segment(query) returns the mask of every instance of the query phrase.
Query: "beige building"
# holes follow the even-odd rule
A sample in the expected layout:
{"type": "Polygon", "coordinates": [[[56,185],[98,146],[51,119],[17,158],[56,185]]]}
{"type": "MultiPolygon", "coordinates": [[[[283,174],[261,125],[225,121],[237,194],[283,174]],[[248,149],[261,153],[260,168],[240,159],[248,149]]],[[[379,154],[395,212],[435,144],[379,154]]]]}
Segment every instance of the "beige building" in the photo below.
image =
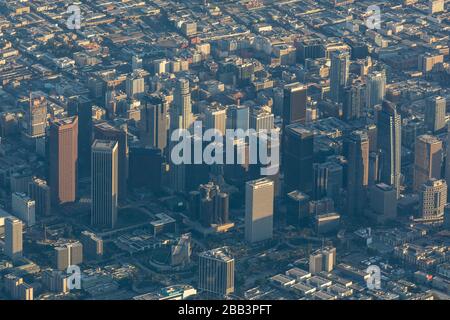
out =
{"type": "Polygon", "coordinates": [[[234,292],[234,276],[235,262],[228,251],[227,247],[223,247],[203,252],[199,254],[199,289],[203,290],[209,293],[220,295],[227,295],[234,292]]]}
{"type": "Polygon", "coordinates": [[[429,0],[429,13],[433,14],[436,13],[444,12],[445,8],[445,0],[429,0]]]}
{"type": "Polygon", "coordinates": [[[6,255],[13,259],[18,258],[22,256],[23,246],[23,225],[22,221],[13,217],[9,217],[5,219],[5,251],[6,255]]]}
{"type": "Polygon", "coordinates": [[[251,243],[271,239],[273,235],[274,188],[274,183],[271,179],[263,178],[247,182],[246,186],[245,205],[245,239],[251,243]]]}
{"type": "Polygon", "coordinates": [[[328,272],[333,270],[336,263],[336,248],[332,247],[325,247],[311,253],[309,259],[309,272],[313,274],[318,273],[323,271],[328,272]]]}
{"type": "Polygon", "coordinates": [[[417,193],[423,184],[432,178],[441,179],[442,143],[437,137],[430,135],[422,135],[416,138],[415,149],[414,174],[414,189],[417,193]]]}
{"type": "Polygon", "coordinates": [[[226,122],[227,116],[226,107],[220,106],[210,106],[205,110],[206,122],[206,129],[215,129],[219,131],[223,135],[225,135],[226,129],[226,122]]]}
{"type": "Polygon", "coordinates": [[[430,219],[437,218],[443,216],[445,208],[447,201],[447,185],[445,180],[431,179],[422,185],[420,192],[420,213],[423,219],[430,219]]]}

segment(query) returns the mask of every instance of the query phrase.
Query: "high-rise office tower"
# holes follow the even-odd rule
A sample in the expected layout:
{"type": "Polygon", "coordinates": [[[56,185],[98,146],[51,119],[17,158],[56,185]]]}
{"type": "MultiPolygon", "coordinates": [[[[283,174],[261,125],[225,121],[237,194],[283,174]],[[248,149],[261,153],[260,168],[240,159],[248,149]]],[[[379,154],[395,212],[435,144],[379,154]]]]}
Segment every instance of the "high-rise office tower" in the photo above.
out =
{"type": "Polygon", "coordinates": [[[118,199],[120,203],[126,200],[127,194],[128,169],[129,153],[128,142],[127,138],[128,132],[127,124],[123,124],[118,127],[113,126],[106,122],[95,124],[94,129],[94,135],[95,139],[102,140],[109,140],[118,142],[118,166],[119,170],[118,181],[118,199]]]}
{"type": "Polygon", "coordinates": [[[145,84],[144,77],[141,73],[137,72],[133,72],[132,74],[128,76],[125,82],[126,88],[126,93],[129,99],[140,99],[143,95],[145,92],[145,84]]]}
{"type": "Polygon", "coordinates": [[[373,212],[379,220],[384,221],[390,219],[395,219],[397,211],[397,198],[395,189],[391,186],[381,183],[379,184],[373,185],[370,189],[370,207],[373,212]]]}
{"type": "Polygon", "coordinates": [[[341,189],[343,186],[343,175],[344,173],[342,165],[335,162],[330,161],[323,163],[317,163],[313,165],[314,175],[314,189],[313,191],[314,199],[317,200],[327,197],[331,198],[336,203],[338,203],[341,196],[341,189]]]}
{"type": "Polygon", "coordinates": [[[249,120],[250,114],[249,107],[244,105],[232,105],[227,107],[227,120],[228,124],[227,127],[234,130],[239,129],[241,129],[245,131],[249,129],[249,120]]]}
{"type": "Polygon", "coordinates": [[[450,126],[447,126],[448,133],[447,134],[446,152],[445,167],[445,179],[447,183],[447,185],[450,185],[450,126]]]}
{"type": "Polygon", "coordinates": [[[364,88],[363,84],[359,82],[347,87],[343,88],[343,119],[347,121],[352,120],[359,119],[362,115],[362,110],[364,102],[364,88]]]}
{"type": "Polygon", "coordinates": [[[267,111],[260,109],[256,109],[251,112],[250,117],[250,128],[255,130],[256,132],[260,132],[261,130],[265,130],[269,131],[273,129],[274,127],[274,115],[271,113],[267,111]]]}
{"type": "Polygon", "coordinates": [[[69,266],[74,265],[80,265],[83,261],[83,245],[78,241],[70,242],[54,247],[54,265],[57,270],[66,271],[69,266]]]}
{"type": "Polygon", "coordinates": [[[91,100],[84,96],[77,96],[69,98],[68,106],[68,116],[78,116],[78,158],[79,162],[78,171],[81,176],[89,176],[90,172],[90,163],[92,139],[92,110],[93,104],[91,100]]]}
{"type": "Polygon", "coordinates": [[[161,189],[163,166],[163,157],[160,150],[152,148],[130,147],[129,168],[129,184],[130,188],[140,188],[144,187],[156,191],[161,189]]]}
{"type": "Polygon", "coordinates": [[[35,205],[36,215],[41,216],[47,216],[51,214],[51,195],[50,188],[47,184],[45,180],[40,179],[36,178],[33,178],[32,182],[29,183],[28,188],[28,193],[31,199],[35,200],[35,205]]]}
{"type": "Polygon", "coordinates": [[[251,181],[246,183],[245,200],[245,239],[251,243],[271,239],[273,235],[273,222],[274,200],[274,183],[272,180],[265,178],[251,181]]]}
{"type": "Polygon", "coordinates": [[[5,220],[5,251],[6,255],[12,259],[18,258],[22,256],[23,248],[23,225],[22,221],[13,217],[6,217],[5,220]]]}
{"type": "Polygon", "coordinates": [[[443,227],[445,230],[449,230],[450,228],[450,204],[446,204],[444,210],[444,216],[443,227]]]}
{"type": "Polygon", "coordinates": [[[12,211],[14,215],[26,223],[27,227],[30,227],[34,225],[36,220],[35,217],[35,201],[33,200],[24,193],[14,192],[12,195],[12,211]]]}
{"type": "Polygon", "coordinates": [[[315,274],[323,271],[327,272],[331,272],[333,270],[336,263],[336,248],[332,247],[326,247],[317,250],[310,254],[309,259],[309,273],[315,274]]]}
{"type": "Polygon", "coordinates": [[[140,131],[140,138],[141,144],[145,147],[157,148],[163,152],[167,144],[167,116],[168,106],[164,98],[157,96],[148,96],[141,110],[140,131]]]}
{"type": "Polygon", "coordinates": [[[7,274],[4,278],[4,283],[5,291],[9,294],[12,299],[23,300],[33,300],[33,287],[23,281],[23,278],[13,274],[7,274]]]}
{"type": "Polygon", "coordinates": [[[426,219],[430,219],[442,217],[444,213],[446,202],[447,204],[447,185],[445,180],[439,180],[433,178],[424,183],[421,188],[419,193],[420,199],[420,213],[422,218],[426,219]]]}
{"type": "Polygon", "coordinates": [[[100,259],[103,255],[103,240],[95,234],[91,232],[87,231],[82,231],[80,235],[80,240],[82,244],[83,248],[83,255],[89,258],[90,259],[100,259]]]}
{"type": "Polygon", "coordinates": [[[446,98],[439,96],[435,96],[427,99],[425,109],[425,122],[427,129],[434,133],[444,128],[445,127],[446,107],[446,98]]]}
{"type": "Polygon", "coordinates": [[[49,167],[50,185],[53,204],[57,205],[75,201],[77,192],[77,174],[78,152],[78,117],[76,116],[53,121],[50,126],[49,147],[49,167]]]}
{"type": "Polygon", "coordinates": [[[250,85],[255,78],[255,66],[253,62],[247,60],[237,64],[233,64],[233,70],[235,75],[237,79],[237,85],[240,86],[244,87],[250,85]]]}
{"type": "Polygon", "coordinates": [[[234,278],[235,262],[230,253],[227,247],[223,247],[203,252],[199,254],[199,289],[203,290],[209,293],[220,295],[226,295],[234,293],[234,278]]]}
{"type": "Polygon", "coordinates": [[[444,63],[444,56],[442,53],[438,52],[426,52],[423,54],[419,55],[418,66],[419,70],[426,76],[439,66],[440,64],[444,63]]]}
{"type": "Polygon", "coordinates": [[[155,59],[157,60],[153,60],[153,68],[154,74],[162,74],[166,73],[166,67],[168,67],[168,61],[165,59],[155,59]]]}
{"type": "Polygon", "coordinates": [[[108,119],[114,119],[118,111],[118,94],[115,89],[114,87],[108,87],[106,92],[105,95],[105,103],[104,103],[107,114],[108,119]]]}
{"type": "Polygon", "coordinates": [[[386,78],[386,74],[384,70],[382,71],[376,71],[372,72],[367,76],[366,95],[366,107],[370,109],[377,105],[381,105],[385,97],[386,78]]]}
{"type": "Polygon", "coordinates": [[[310,198],[309,196],[296,190],[287,194],[286,203],[286,217],[287,223],[296,226],[300,227],[304,223],[306,224],[309,218],[310,218],[309,214],[310,210],[309,211],[310,198]]]}
{"type": "Polygon", "coordinates": [[[65,272],[51,269],[47,269],[42,272],[42,282],[45,287],[50,291],[56,293],[67,293],[70,291],[69,286],[69,275],[65,272]]]}
{"type": "Polygon", "coordinates": [[[386,100],[382,104],[382,108],[378,111],[377,118],[377,140],[378,148],[380,151],[380,181],[393,186],[397,191],[398,197],[400,193],[401,165],[401,117],[396,108],[396,105],[386,100]]]}
{"type": "Polygon", "coordinates": [[[36,138],[44,136],[46,131],[47,123],[47,101],[43,92],[37,91],[30,93],[29,109],[28,109],[26,114],[27,126],[27,135],[31,138],[36,138]]]}
{"type": "Polygon", "coordinates": [[[426,134],[428,130],[427,129],[425,124],[423,120],[417,119],[413,119],[411,120],[407,120],[406,124],[402,124],[402,145],[406,147],[411,150],[414,150],[416,141],[416,138],[421,135],[426,134]]]}
{"type": "Polygon", "coordinates": [[[314,133],[308,129],[299,124],[293,124],[285,128],[283,152],[284,174],[286,192],[297,190],[304,192],[311,195],[313,182],[313,147],[314,133]]]}
{"type": "Polygon", "coordinates": [[[212,225],[221,225],[229,222],[229,198],[228,194],[221,191],[219,186],[212,182],[200,185],[198,193],[197,191],[190,192],[190,206],[191,218],[194,220],[198,220],[203,226],[208,227],[212,225]]]}
{"type": "Polygon", "coordinates": [[[377,128],[376,124],[369,124],[366,128],[367,133],[369,140],[369,151],[372,152],[376,152],[378,151],[377,140],[377,128]]]}
{"type": "Polygon", "coordinates": [[[219,105],[212,105],[214,106],[209,106],[205,111],[205,128],[206,130],[211,129],[215,129],[219,131],[224,136],[226,132],[227,108],[219,105]]]}
{"type": "Polygon", "coordinates": [[[95,140],[92,147],[92,193],[91,191],[92,198],[91,221],[93,226],[106,228],[114,228],[116,224],[117,218],[118,188],[118,145],[117,141],[99,140],[95,140]]]}
{"type": "Polygon", "coordinates": [[[192,109],[190,88],[189,84],[189,80],[185,78],[180,78],[177,82],[174,93],[174,114],[171,120],[171,124],[176,130],[177,128],[184,129],[189,129],[193,122],[193,118],[192,109]]]}
{"type": "Polygon", "coordinates": [[[432,178],[441,179],[442,147],[442,142],[437,137],[430,135],[422,135],[416,138],[414,157],[415,157],[414,164],[414,191],[418,191],[425,182],[432,178]]]}
{"type": "Polygon", "coordinates": [[[332,101],[338,103],[343,102],[343,97],[344,89],[348,84],[349,75],[350,57],[348,52],[337,51],[332,53],[331,58],[330,81],[330,96],[332,101]]]}
{"type": "Polygon", "coordinates": [[[305,38],[307,39],[302,38],[299,42],[296,43],[298,60],[299,59],[303,64],[305,61],[305,59],[311,59],[315,60],[315,59],[324,57],[323,46],[323,41],[319,38],[305,38]]]}
{"type": "Polygon", "coordinates": [[[290,84],[284,86],[283,95],[283,111],[282,115],[283,121],[283,126],[286,126],[296,122],[305,123],[306,119],[307,97],[307,86],[297,82],[290,84]]]}
{"type": "Polygon", "coordinates": [[[362,216],[365,203],[365,189],[368,184],[369,162],[369,141],[366,133],[362,131],[354,131],[344,140],[344,154],[348,160],[347,177],[347,202],[346,211],[349,216],[362,216]]]}
{"type": "Polygon", "coordinates": [[[370,152],[369,155],[369,183],[368,181],[369,186],[371,186],[379,182],[380,180],[380,163],[379,165],[380,159],[380,153],[378,152],[370,152]]]}

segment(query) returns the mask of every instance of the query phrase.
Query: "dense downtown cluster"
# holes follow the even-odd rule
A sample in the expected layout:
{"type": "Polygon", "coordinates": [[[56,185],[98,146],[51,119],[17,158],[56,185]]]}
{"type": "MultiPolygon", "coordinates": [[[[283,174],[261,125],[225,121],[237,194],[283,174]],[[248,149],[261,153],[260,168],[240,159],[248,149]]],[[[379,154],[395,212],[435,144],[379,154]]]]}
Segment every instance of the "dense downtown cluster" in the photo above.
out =
{"type": "MultiPolygon", "coordinates": [[[[395,300],[437,300],[450,298],[450,202],[447,197],[450,183],[450,77],[450,1],[441,0],[238,0],[52,0],[0,0],[0,300],[395,300]]],[[[252,307],[249,311],[269,312],[269,305],[252,307]]],[[[244,305],[230,310],[245,312],[244,305]]]]}

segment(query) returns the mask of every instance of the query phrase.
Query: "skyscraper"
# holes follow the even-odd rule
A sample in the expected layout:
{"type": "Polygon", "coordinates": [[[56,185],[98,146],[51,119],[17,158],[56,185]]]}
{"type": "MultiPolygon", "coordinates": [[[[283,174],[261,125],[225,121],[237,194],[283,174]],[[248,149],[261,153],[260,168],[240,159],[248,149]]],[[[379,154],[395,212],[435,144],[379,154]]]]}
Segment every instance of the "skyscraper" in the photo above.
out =
{"type": "Polygon", "coordinates": [[[50,126],[49,147],[49,169],[50,183],[52,199],[52,203],[56,205],[63,204],[69,202],[74,202],[76,198],[77,180],[78,146],[78,117],[75,116],[53,121],[50,126]]]}
{"type": "Polygon", "coordinates": [[[27,135],[31,138],[35,138],[44,136],[47,125],[47,101],[43,92],[37,91],[35,92],[31,92],[30,95],[29,108],[26,114],[27,120],[27,135]]]}
{"type": "Polygon", "coordinates": [[[422,218],[426,219],[430,219],[442,217],[444,214],[445,206],[447,202],[447,185],[445,180],[439,180],[433,178],[424,183],[421,188],[419,193],[420,199],[420,213],[422,218]]]}
{"type": "Polygon", "coordinates": [[[120,203],[126,200],[127,194],[128,168],[129,155],[128,140],[127,141],[128,129],[127,124],[123,124],[117,127],[105,122],[94,125],[94,135],[95,139],[102,140],[109,140],[118,142],[118,171],[119,169],[118,178],[118,199],[120,203]]]}
{"type": "Polygon", "coordinates": [[[226,126],[227,112],[226,107],[225,107],[218,105],[214,105],[207,108],[206,107],[205,114],[206,119],[205,124],[205,128],[206,130],[211,129],[215,129],[219,131],[222,135],[225,135],[226,131],[226,126]]]}
{"type": "Polygon", "coordinates": [[[74,265],[80,265],[83,261],[83,246],[80,242],[76,241],[74,242],[68,242],[58,246],[54,247],[54,265],[57,270],[66,271],[69,266],[74,265]]]}
{"type": "Polygon", "coordinates": [[[377,128],[376,124],[369,124],[366,128],[367,133],[369,140],[369,151],[372,152],[376,152],[378,151],[377,140],[377,128]]]}
{"type": "Polygon", "coordinates": [[[98,259],[102,257],[103,255],[103,240],[95,234],[91,232],[87,231],[82,231],[80,235],[80,240],[82,244],[83,248],[83,255],[89,258],[90,259],[98,259]]]}
{"type": "Polygon", "coordinates": [[[379,165],[380,159],[380,153],[378,152],[370,152],[369,155],[369,186],[371,186],[379,182],[380,180],[380,167],[379,169],[380,163],[379,165]]]}
{"type": "Polygon", "coordinates": [[[310,198],[309,196],[296,190],[287,194],[286,203],[286,219],[287,223],[292,225],[298,227],[302,226],[302,223],[307,223],[310,216],[309,214],[310,198]]]}
{"type": "Polygon", "coordinates": [[[364,100],[364,86],[359,82],[347,87],[343,88],[343,119],[347,121],[352,120],[359,119],[362,115],[362,111],[364,100]]]}
{"type": "Polygon", "coordinates": [[[23,278],[13,274],[8,274],[4,276],[5,287],[5,291],[10,295],[12,299],[23,300],[33,300],[33,287],[23,281],[23,278]]]}
{"type": "Polygon", "coordinates": [[[51,195],[50,188],[44,180],[36,178],[33,178],[32,182],[29,183],[28,188],[28,193],[31,199],[35,200],[36,215],[43,216],[47,216],[51,214],[51,195]]]}
{"type": "Polygon", "coordinates": [[[92,147],[92,201],[91,222],[95,227],[114,228],[117,220],[118,185],[118,145],[117,141],[95,140],[92,147]]]}
{"type": "Polygon", "coordinates": [[[265,178],[251,181],[246,183],[245,200],[245,239],[251,243],[271,239],[273,235],[273,222],[274,200],[274,183],[272,180],[265,178]]]}
{"type": "Polygon", "coordinates": [[[380,162],[380,181],[393,186],[397,191],[397,197],[400,193],[401,165],[401,118],[399,113],[397,112],[396,105],[386,100],[382,102],[382,108],[378,111],[377,118],[377,142],[381,157],[380,162]]]}
{"type": "Polygon", "coordinates": [[[156,191],[161,189],[163,165],[163,157],[160,150],[152,148],[130,147],[129,168],[129,184],[130,188],[140,188],[144,187],[156,191]]]}
{"type": "Polygon", "coordinates": [[[306,119],[307,95],[307,86],[298,82],[285,85],[284,89],[283,108],[283,126],[286,126],[296,122],[305,123],[306,119]]]}
{"type": "Polygon", "coordinates": [[[349,73],[350,59],[349,52],[334,51],[331,56],[330,84],[330,96],[332,101],[338,103],[343,102],[343,97],[344,89],[348,84],[349,73]]]}
{"type": "Polygon", "coordinates": [[[18,258],[22,256],[23,246],[23,223],[18,219],[11,217],[7,217],[5,220],[5,251],[6,255],[13,259],[18,258]]]}
{"type": "Polygon", "coordinates": [[[199,289],[203,290],[209,293],[220,295],[226,295],[234,293],[234,277],[235,263],[234,258],[232,258],[227,247],[223,247],[203,252],[199,254],[199,289]]]}
{"type": "Polygon", "coordinates": [[[177,128],[184,129],[189,129],[193,122],[193,118],[192,109],[190,88],[188,79],[182,78],[177,81],[174,94],[174,114],[171,120],[171,124],[176,130],[177,128]]]}
{"type": "Polygon", "coordinates": [[[75,96],[69,98],[68,107],[68,115],[72,117],[73,116],[78,116],[78,152],[79,164],[78,168],[80,176],[89,176],[90,172],[90,168],[92,137],[92,110],[93,104],[91,100],[84,96],[75,96]]]}
{"type": "Polygon", "coordinates": [[[144,76],[139,72],[135,71],[130,75],[128,76],[125,82],[126,86],[126,93],[128,97],[128,98],[132,99],[136,98],[137,99],[141,98],[145,91],[145,85],[144,76]]]}
{"type": "Polygon", "coordinates": [[[271,113],[265,110],[261,109],[256,109],[251,112],[250,119],[250,128],[256,130],[254,131],[259,132],[262,130],[266,130],[268,131],[274,128],[274,115],[271,113]]]}
{"type": "Polygon", "coordinates": [[[425,109],[425,122],[427,129],[434,133],[444,128],[445,127],[446,105],[446,98],[438,96],[434,96],[427,99],[425,109]]]}
{"type": "Polygon", "coordinates": [[[33,200],[24,193],[14,192],[12,195],[12,211],[14,215],[24,221],[28,227],[33,226],[36,220],[35,217],[35,201],[33,200]]]}
{"type": "Polygon", "coordinates": [[[314,173],[314,189],[313,191],[314,199],[317,200],[327,197],[331,198],[336,203],[338,203],[341,195],[341,189],[343,186],[343,176],[344,172],[343,167],[339,164],[331,161],[323,163],[317,163],[313,165],[314,173]]]}
{"type": "Polygon", "coordinates": [[[395,219],[397,211],[397,200],[396,193],[395,189],[391,186],[382,183],[374,185],[370,188],[370,207],[378,221],[384,221],[390,219],[395,219]]]}
{"type": "Polygon", "coordinates": [[[418,191],[425,182],[432,178],[441,179],[442,147],[442,142],[437,137],[430,135],[422,135],[416,138],[414,157],[415,155],[414,168],[414,191],[418,191]]]}
{"type": "Polygon", "coordinates": [[[448,130],[447,134],[446,149],[446,157],[445,162],[446,160],[445,167],[445,179],[447,183],[447,185],[450,185],[450,126],[447,126],[447,130],[448,130]]]}
{"type": "Polygon", "coordinates": [[[232,105],[227,107],[227,117],[228,123],[227,127],[234,130],[239,129],[241,129],[245,131],[249,129],[249,107],[244,105],[232,105]]]}
{"type": "Polygon", "coordinates": [[[346,211],[348,215],[355,216],[362,216],[365,203],[365,195],[364,191],[368,184],[369,162],[369,141],[366,133],[362,131],[353,131],[344,142],[344,154],[348,160],[347,177],[347,202],[346,211]]]}
{"type": "Polygon", "coordinates": [[[144,105],[141,110],[140,133],[140,138],[141,144],[145,147],[157,148],[163,152],[167,144],[167,116],[168,106],[164,98],[157,96],[148,96],[144,105]]]}
{"type": "Polygon", "coordinates": [[[376,71],[372,72],[367,76],[366,95],[366,107],[370,109],[377,105],[381,105],[385,97],[386,78],[386,74],[384,70],[382,71],[376,71]]]}
{"type": "Polygon", "coordinates": [[[194,220],[198,220],[203,226],[208,227],[214,224],[219,225],[225,224],[229,222],[229,197],[227,193],[221,192],[220,187],[216,184],[210,181],[209,183],[200,185],[199,192],[195,191],[190,193],[190,206],[191,218],[194,220]]]}
{"type": "Polygon", "coordinates": [[[315,274],[323,271],[327,272],[331,272],[333,270],[336,263],[336,248],[332,247],[326,247],[317,250],[311,253],[309,257],[309,273],[315,274]]]}
{"type": "Polygon", "coordinates": [[[294,125],[287,126],[284,133],[285,136],[283,150],[284,175],[286,192],[297,190],[304,192],[311,195],[313,182],[313,147],[314,133],[308,129],[299,124],[292,124],[294,125]]]}

